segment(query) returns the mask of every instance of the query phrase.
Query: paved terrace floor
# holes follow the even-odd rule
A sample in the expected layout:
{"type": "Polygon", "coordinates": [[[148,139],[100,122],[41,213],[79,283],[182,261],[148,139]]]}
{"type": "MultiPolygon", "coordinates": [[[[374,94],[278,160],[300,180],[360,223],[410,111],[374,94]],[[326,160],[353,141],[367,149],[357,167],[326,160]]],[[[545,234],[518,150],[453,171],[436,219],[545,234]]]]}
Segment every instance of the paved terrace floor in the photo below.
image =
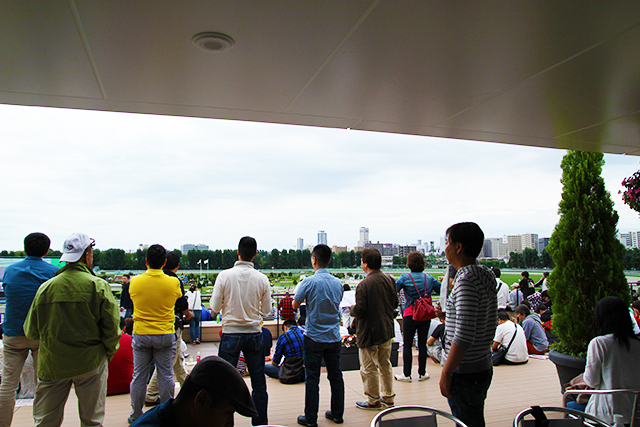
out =
{"type": "MultiPolygon", "coordinates": [[[[507,427],[512,425],[515,415],[523,409],[535,404],[540,405],[561,406],[560,384],[553,363],[548,360],[531,359],[527,364],[518,366],[501,366],[494,368],[494,375],[486,403],[485,414],[487,426],[507,427]]],[[[269,422],[274,425],[297,426],[296,420],[297,416],[303,414],[304,400],[304,384],[283,385],[279,381],[267,378],[267,386],[269,397],[269,422]]],[[[449,411],[446,399],[440,395],[438,384],[442,367],[429,360],[427,369],[431,376],[430,380],[422,382],[402,383],[395,380],[396,405],[423,405],[449,411]]],[[[359,371],[345,371],[344,375],[345,387],[345,403],[344,426],[368,426],[377,412],[355,408],[355,400],[365,400],[359,371]]],[[[130,395],[107,396],[105,426],[110,427],[128,427],[127,420],[130,410],[130,395]]],[[[337,426],[324,418],[324,412],[329,409],[330,388],[324,372],[321,377],[320,390],[320,411],[318,421],[319,426],[337,426]]],[[[66,405],[63,426],[80,426],[77,412],[77,401],[73,389],[66,405]]],[[[33,426],[32,407],[21,407],[16,409],[12,426],[33,426]]],[[[217,343],[206,343],[199,345],[188,345],[190,354],[194,356],[200,350],[202,357],[217,354],[217,343]]],[[[251,420],[235,413],[235,425],[240,427],[251,426],[251,420]]],[[[414,377],[417,377],[417,357],[414,356],[414,377]]],[[[394,373],[402,373],[402,366],[394,368],[394,373]]],[[[249,377],[245,378],[250,388],[249,377]]],[[[438,425],[453,425],[443,422],[438,425]]]]}

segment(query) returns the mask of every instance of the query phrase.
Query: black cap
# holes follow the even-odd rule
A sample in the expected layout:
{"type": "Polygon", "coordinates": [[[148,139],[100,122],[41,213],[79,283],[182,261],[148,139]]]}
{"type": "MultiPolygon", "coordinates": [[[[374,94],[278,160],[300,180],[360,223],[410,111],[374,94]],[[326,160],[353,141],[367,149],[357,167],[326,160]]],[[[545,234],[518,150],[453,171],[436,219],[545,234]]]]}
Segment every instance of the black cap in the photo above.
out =
{"type": "Polygon", "coordinates": [[[215,356],[209,356],[201,360],[187,377],[185,381],[201,386],[212,392],[220,398],[229,399],[235,407],[236,412],[247,417],[254,417],[258,416],[253,400],[243,379],[237,371],[231,364],[219,357],[215,356]]]}

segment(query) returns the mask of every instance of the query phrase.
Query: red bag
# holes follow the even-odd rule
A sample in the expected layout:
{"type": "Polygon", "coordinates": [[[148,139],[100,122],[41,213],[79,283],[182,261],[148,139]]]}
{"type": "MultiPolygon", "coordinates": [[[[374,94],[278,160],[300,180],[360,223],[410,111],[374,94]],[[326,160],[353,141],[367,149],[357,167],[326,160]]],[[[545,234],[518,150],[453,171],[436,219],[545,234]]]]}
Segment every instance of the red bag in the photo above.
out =
{"type": "Polygon", "coordinates": [[[413,315],[412,317],[414,321],[418,322],[430,320],[436,317],[435,310],[433,306],[431,297],[427,295],[427,285],[426,272],[425,275],[425,295],[421,296],[416,284],[413,278],[410,273],[409,275],[415,287],[419,297],[412,305],[413,309],[413,315]]]}

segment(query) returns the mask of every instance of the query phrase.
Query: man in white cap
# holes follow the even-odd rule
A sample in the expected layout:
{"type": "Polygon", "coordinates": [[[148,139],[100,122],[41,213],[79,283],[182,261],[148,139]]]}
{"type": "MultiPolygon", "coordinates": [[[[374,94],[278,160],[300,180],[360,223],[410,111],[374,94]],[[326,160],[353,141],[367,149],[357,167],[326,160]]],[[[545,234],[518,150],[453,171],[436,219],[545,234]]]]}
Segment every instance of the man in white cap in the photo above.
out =
{"type": "Polygon", "coordinates": [[[77,395],[81,425],[102,425],[105,413],[105,403],[108,372],[108,362],[116,352],[120,335],[118,305],[107,282],[95,276],[92,270],[94,240],[82,233],[74,233],[65,241],[61,260],[68,264],[59,270],[54,277],[46,282],[39,288],[25,322],[24,331],[28,339],[41,340],[38,358],[38,380],[34,403],[34,421],[36,426],[61,425],[63,418],[64,408],[72,383],[77,395]]]}

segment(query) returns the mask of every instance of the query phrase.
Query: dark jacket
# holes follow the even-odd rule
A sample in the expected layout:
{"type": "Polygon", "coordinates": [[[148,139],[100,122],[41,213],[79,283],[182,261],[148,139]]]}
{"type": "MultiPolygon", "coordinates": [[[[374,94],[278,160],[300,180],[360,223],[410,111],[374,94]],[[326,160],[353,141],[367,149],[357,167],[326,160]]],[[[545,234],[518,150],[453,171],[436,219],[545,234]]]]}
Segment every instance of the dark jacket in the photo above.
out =
{"type": "Polygon", "coordinates": [[[389,340],[395,336],[394,324],[396,315],[396,310],[399,303],[394,279],[378,270],[373,270],[358,285],[356,289],[356,303],[350,312],[357,320],[356,326],[357,344],[359,348],[366,348],[381,344],[389,340]]]}

